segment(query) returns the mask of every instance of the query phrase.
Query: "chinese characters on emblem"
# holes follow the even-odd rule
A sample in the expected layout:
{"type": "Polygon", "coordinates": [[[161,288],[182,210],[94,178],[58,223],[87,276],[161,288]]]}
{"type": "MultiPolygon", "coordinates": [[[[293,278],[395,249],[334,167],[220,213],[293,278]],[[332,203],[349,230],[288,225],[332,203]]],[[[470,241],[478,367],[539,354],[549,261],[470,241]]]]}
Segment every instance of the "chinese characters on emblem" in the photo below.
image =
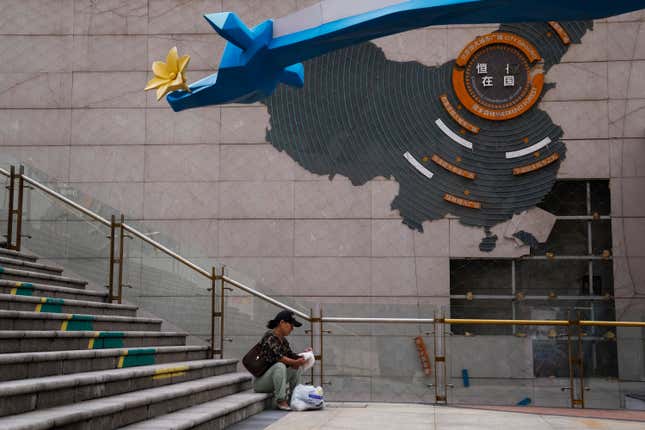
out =
{"type": "MultiPolygon", "coordinates": [[[[517,74],[519,68],[517,64],[506,64],[504,71],[506,73],[503,77],[503,87],[515,87],[515,74],[517,74]]],[[[488,63],[477,63],[476,65],[477,75],[485,75],[481,77],[483,87],[493,87],[493,76],[488,75],[488,63]]]]}

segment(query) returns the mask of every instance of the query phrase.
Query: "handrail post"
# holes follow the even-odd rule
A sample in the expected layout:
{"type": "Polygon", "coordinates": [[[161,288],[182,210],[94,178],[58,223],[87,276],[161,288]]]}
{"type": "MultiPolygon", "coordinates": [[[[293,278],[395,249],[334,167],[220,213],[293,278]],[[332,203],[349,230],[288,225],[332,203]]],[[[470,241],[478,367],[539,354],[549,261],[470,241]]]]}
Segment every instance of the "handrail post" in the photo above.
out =
{"type": "Polygon", "coordinates": [[[320,340],[320,352],[319,356],[320,368],[320,386],[324,388],[324,335],[325,333],[323,323],[323,309],[321,304],[319,311],[319,318],[320,340]]]}
{"type": "Polygon", "coordinates": [[[215,353],[215,322],[216,312],[215,308],[216,304],[216,292],[216,282],[218,278],[216,268],[212,266],[211,275],[211,309],[210,324],[211,332],[210,345],[209,358],[213,360],[215,353]]]}
{"type": "Polygon", "coordinates": [[[16,222],[16,239],[15,250],[20,251],[21,247],[23,212],[24,183],[23,174],[24,176],[24,166],[20,165],[19,169],[18,184],[18,205],[15,211],[17,217],[16,222]]]}
{"type": "MultiPolygon", "coordinates": [[[[584,354],[582,338],[583,333],[582,328],[579,323],[577,323],[578,335],[578,355],[579,377],[579,392],[580,406],[583,410],[585,407],[585,403],[584,394],[585,390],[584,377],[584,354]]],[[[578,314],[578,322],[580,320],[580,316],[578,314]]]]}
{"type": "Polygon", "coordinates": [[[582,340],[582,328],[580,324],[580,315],[577,313],[575,321],[571,319],[571,311],[569,311],[569,320],[567,326],[567,335],[569,367],[569,385],[571,408],[579,407],[584,409],[584,365],[583,358],[584,354],[582,340]],[[576,327],[576,353],[573,352],[573,328],[576,327]],[[579,382],[576,387],[575,374],[576,367],[578,372],[579,382]]]}
{"type": "MultiPolygon", "coordinates": [[[[309,319],[310,327],[309,331],[310,337],[310,346],[313,350],[314,340],[314,319],[313,310],[314,309],[310,308],[310,321],[309,319]]],[[[312,366],[310,370],[311,383],[313,386],[314,380],[314,366],[312,366]]]]}
{"type": "Polygon", "coordinates": [[[114,253],[115,239],[116,221],[114,215],[111,216],[110,232],[109,241],[110,241],[109,266],[108,283],[109,301],[111,304],[114,299],[114,275],[115,257],[114,253]]]}
{"type": "Polygon", "coordinates": [[[447,391],[448,387],[447,380],[446,355],[445,328],[445,318],[442,314],[438,319],[435,311],[433,318],[433,333],[434,355],[434,372],[435,404],[447,404],[447,391]],[[442,363],[442,381],[439,380],[439,363],[442,363]],[[440,390],[440,382],[441,382],[442,390],[440,390]]]}
{"type": "Polygon", "coordinates": [[[13,245],[13,226],[14,208],[15,172],[15,167],[12,165],[10,168],[9,186],[8,207],[7,235],[7,249],[15,249],[13,245]]]}
{"type": "Polygon", "coordinates": [[[224,327],[225,305],[225,267],[226,266],[222,265],[221,272],[221,282],[220,311],[220,358],[224,359],[224,327]]]}
{"type": "Polygon", "coordinates": [[[125,234],[124,227],[124,216],[122,213],[120,217],[119,230],[119,255],[118,260],[119,264],[118,281],[118,303],[121,304],[122,302],[123,280],[124,251],[124,238],[125,234]]]}

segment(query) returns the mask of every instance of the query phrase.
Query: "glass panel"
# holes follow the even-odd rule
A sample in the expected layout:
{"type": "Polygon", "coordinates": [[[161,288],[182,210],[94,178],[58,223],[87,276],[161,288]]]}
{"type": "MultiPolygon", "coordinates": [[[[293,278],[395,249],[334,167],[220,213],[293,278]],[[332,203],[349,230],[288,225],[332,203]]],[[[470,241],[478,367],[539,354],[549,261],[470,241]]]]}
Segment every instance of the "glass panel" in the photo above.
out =
{"type": "Polygon", "coordinates": [[[37,189],[26,188],[24,192],[24,199],[22,233],[22,247],[26,251],[39,256],[39,263],[56,265],[64,269],[64,276],[89,282],[88,288],[103,291],[108,282],[109,264],[109,227],[102,224],[37,189]]]}
{"type": "Polygon", "coordinates": [[[602,255],[606,251],[611,254],[612,246],[612,235],[611,220],[602,220],[600,221],[595,221],[591,222],[592,236],[592,251],[594,255],[602,255]]]}
{"type": "MultiPolygon", "coordinates": [[[[5,176],[0,173],[0,246],[2,247],[6,246],[7,240],[8,215],[9,195],[9,177],[5,176]]],[[[4,168],[6,166],[0,166],[4,168]]]]}
{"type": "Polygon", "coordinates": [[[545,196],[543,201],[537,206],[556,215],[560,216],[587,215],[586,196],[586,181],[557,181],[551,192],[545,196]]]}
{"type": "Polygon", "coordinates": [[[603,180],[590,181],[591,203],[591,212],[601,215],[610,215],[611,209],[611,203],[609,181],[603,180]]]}
{"type": "MultiPolygon", "coordinates": [[[[556,342],[537,343],[534,338],[518,330],[518,335],[495,336],[479,335],[467,336],[455,335],[447,337],[447,370],[449,381],[454,387],[447,390],[449,404],[523,405],[557,407],[567,407],[571,404],[568,392],[561,389],[569,385],[568,376],[568,357],[566,347],[563,351],[556,342]],[[536,371],[550,374],[547,378],[536,377],[536,371]],[[556,373],[562,373],[567,377],[557,377],[556,373]]],[[[454,325],[451,332],[455,332],[454,325]]]]}
{"type": "Polygon", "coordinates": [[[512,292],[512,260],[486,260],[479,259],[475,260],[450,260],[450,289],[451,295],[461,295],[471,292],[475,294],[485,294],[510,295],[512,292]]]}
{"type": "Polygon", "coordinates": [[[588,282],[588,261],[582,260],[521,260],[516,263],[516,291],[522,293],[526,296],[548,296],[552,291],[558,296],[566,295],[573,296],[589,295],[588,282]]]}
{"type": "Polygon", "coordinates": [[[570,255],[581,256],[588,255],[587,228],[587,221],[558,220],[555,224],[548,238],[547,242],[531,249],[531,255],[544,255],[548,252],[552,252],[556,255],[570,255]]]}
{"type": "MultiPolygon", "coordinates": [[[[451,317],[456,318],[473,319],[513,319],[512,308],[512,303],[510,299],[503,300],[477,299],[476,295],[474,300],[455,299],[451,299],[451,317]]],[[[495,335],[512,334],[512,326],[494,325],[453,325],[452,330],[453,334],[484,334],[495,335]]]]}

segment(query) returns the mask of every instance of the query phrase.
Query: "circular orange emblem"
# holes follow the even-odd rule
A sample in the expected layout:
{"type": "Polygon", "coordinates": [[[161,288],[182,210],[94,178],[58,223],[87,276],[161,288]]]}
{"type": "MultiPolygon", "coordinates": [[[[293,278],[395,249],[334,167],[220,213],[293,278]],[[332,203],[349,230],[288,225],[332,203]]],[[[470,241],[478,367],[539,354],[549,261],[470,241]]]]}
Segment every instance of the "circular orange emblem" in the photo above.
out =
{"type": "Polygon", "coordinates": [[[544,75],[540,64],[541,56],[535,47],[525,39],[512,33],[494,32],[477,38],[462,50],[455,63],[452,76],[453,88],[462,105],[470,112],[482,118],[497,121],[514,118],[526,112],[538,101],[544,87],[544,75]]]}

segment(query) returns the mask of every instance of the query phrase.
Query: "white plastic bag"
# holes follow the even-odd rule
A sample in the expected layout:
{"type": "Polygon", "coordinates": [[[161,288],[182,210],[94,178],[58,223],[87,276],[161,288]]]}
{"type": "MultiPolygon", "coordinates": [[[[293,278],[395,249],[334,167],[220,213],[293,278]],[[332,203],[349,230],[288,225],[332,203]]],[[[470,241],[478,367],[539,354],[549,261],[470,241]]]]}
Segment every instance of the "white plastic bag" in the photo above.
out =
{"type": "Polygon", "coordinates": [[[315,356],[313,351],[306,351],[308,352],[299,353],[298,355],[304,358],[305,358],[305,363],[302,367],[303,371],[309,370],[310,368],[314,366],[315,362],[315,356]]]}
{"type": "Polygon", "coordinates": [[[291,410],[300,411],[324,408],[324,400],[323,389],[320,387],[315,387],[311,385],[305,385],[299,384],[294,388],[290,404],[291,410]]]}

